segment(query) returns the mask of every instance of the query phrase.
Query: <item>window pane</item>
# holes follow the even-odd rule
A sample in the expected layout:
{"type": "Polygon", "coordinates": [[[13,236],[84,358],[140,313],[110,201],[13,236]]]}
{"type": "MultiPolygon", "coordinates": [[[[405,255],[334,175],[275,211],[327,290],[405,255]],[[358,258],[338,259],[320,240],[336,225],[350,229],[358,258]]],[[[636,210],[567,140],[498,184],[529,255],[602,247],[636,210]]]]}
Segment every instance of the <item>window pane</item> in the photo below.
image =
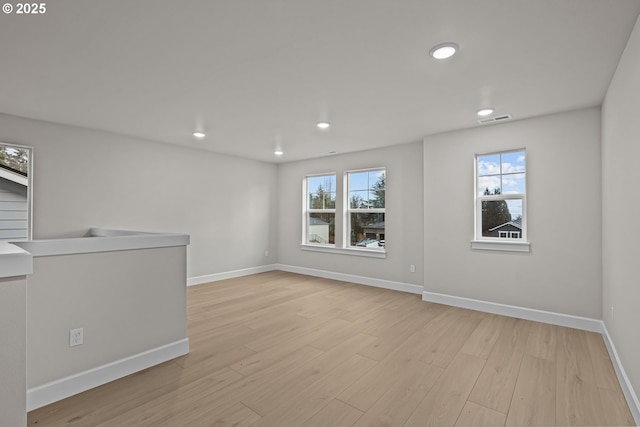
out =
{"type": "Polygon", "coordinates": [[[331,213],[310,213],[308,217],[307,243],[328,244],[335,244],[335,214],[331,213]]]}
{"type": "Polygon", "coordinates": [[[369,174],[366,170],[365,172],[357,172],[349,173],[349,187],[351,191],[360,190],[369,190],[369,174]]]}
{"type": "Polygon", "coordinates": [[[499,201],[482,201],[482,237],[488,237],[511,238],[522,238],[522,200],[501,200],[499,201]]]}
{"type": "Polygon", "coordinates": [[[511,220],[521,222],[523,210],[522,204],[522,200],[518,199],[516,200],[508,200],[506,201],[509,211],[511,215],[511,220]]]}
{"type": "Polygon", "coordinates": [[[307,178],[308,184],[308,189],[309,193],[326,192],[336,192],[335,185],[336,178],[335,175],[324,175],[322,176],[311,176],[307,178]]]}
{"type": "Polygon", "coordinates": [[[500,174],[500,154],[494,154],[490,155],[478,156],[477,161],[477,168],[478,176],[493,175],[500,174]]]}
{"type": "Polygon", "coordinates": [[[478,196],[487,195],[492,195],[501,194],[501,184],[500,175],[495,176],[488,176],[478,177],[478,196]]]}
{"type": "Polygon", "coordinates": [[[308,209],[335,209],[335,199],[336,195],[335,182],[336,178],[335,175],[324,175],[322,176],[313,176],[307,177],[308,205],[308,209]]]}
{"type": "Polygon", "coordinates": [[[386,177],[384,170],[378,170],[376,171],[370,171],[370,194],[369,198],[371,207],[376,208],[385,208],[386,177]]]}
{"type": "Polygon", "coordinates": [[[353,172],[348,174],[349,184],[349,208],[354,209],[379,208],[385,208],[385,198],[386,182],[385,169],[360,172],[353,172]]]}
{"type": "Polygon", "coordinates": [[[519,151],[517,152],[502,153],[502,174],[508,173],[525,172],[525,151],[519,151]]]}
{"type": "Polygon", "coordinates": [[[350,246],[372,248],[383,248],[385,245],[385,213],[350,213],[350,246]]]}
{"type": "Polygon", "coordinates": [[[502,190],[503,194],[525,194],[525,173],[515,173],[515,174],[502,175],[502,190]]]}
{"type": "Polygon", "coordinates": [[[0,178],[0,217],[4,219],[0,223],[0,240],[25,240],[30,238],[29,219],[31,210],[30,201],[31,188],[30,187],[29,166],[31,150],[27,148],[7,145],[0,145],[0,168],[2,172],[2,178],[0,178]]]}
{"type": "Polygon", "coordinates": [[[349,197],[349,207],[352,209],[364,209],[369,207],[369,192],[365,190],[366,191],[351,191],[349,197]]]}

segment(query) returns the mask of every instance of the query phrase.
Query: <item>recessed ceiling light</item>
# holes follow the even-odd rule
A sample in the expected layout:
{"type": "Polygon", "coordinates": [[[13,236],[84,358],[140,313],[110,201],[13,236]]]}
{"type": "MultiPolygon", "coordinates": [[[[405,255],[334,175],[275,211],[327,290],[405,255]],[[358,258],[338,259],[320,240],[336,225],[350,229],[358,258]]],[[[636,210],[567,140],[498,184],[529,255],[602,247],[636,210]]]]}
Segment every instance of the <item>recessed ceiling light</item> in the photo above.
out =
{"type": "Polygon", "coordinates": [[[276,149],[274,152],[275,155],[277,156],[281,156],[285,153],[280,149],[276,149]]]}
{"type": "Polygon", "coordinates": [[[431,49],[430,54],[433,58],[438,59],[446,59],[451,57],[455,54],[458,49],[458,45],[454,43],[448,42],[450,43],[443,43],[436,46],[431,49]]]}
{"type": "Polygon", "coordinates": [[[325,130],[330,128],[330,123],[325,121],[322,121],[317,123],[317,127],[320,129],[325,130]]]}
{"type": "Polygon", "coordinates": [[[481,117],[485,117],[491,115],[494,111],[494,109],[492,108],[482,108],[477,111],[477,115],[481,117]]]}
{"type": "Polygon", "coordinates": [[[206,134],[204,132],[200,131],[196,131],[192,133],[195,138],[201,139],[205,138],[206,134]]]}

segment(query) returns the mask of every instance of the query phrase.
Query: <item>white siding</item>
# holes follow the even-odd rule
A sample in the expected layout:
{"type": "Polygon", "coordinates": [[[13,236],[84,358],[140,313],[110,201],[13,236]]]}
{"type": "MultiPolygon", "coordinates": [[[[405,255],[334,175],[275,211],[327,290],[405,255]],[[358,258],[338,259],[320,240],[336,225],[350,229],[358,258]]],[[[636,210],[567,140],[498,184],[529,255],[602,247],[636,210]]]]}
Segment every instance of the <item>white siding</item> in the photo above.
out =
{"type": "Polygon", "coordinates": [[[0,178],[0,240],[10,240],[27,239],[29,234],[28,231],[28,208],[27,187],[2,178],[0,178]]]}

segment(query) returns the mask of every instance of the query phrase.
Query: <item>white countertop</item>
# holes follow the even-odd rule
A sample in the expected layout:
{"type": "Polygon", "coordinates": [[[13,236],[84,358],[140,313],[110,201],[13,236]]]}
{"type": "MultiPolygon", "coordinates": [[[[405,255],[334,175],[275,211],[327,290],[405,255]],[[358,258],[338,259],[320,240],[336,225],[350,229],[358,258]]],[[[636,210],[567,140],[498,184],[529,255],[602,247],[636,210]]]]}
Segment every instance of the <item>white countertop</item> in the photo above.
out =
{"type": "Polygon", "coordinates": [[[186,234],[164,233],[153,233],[123,230],[106,229],[94,227],[89,230],[87,237],[35,240],[8,242],[0,241],[0,278],[29,275],[33,272],[33,257],[116,251],[181,246],[187,246],[190,242],[190,236],[186,234]]]}
{"type": "Polygon", "coordinates": [[[94,227],[90,229],[86,237],[37,240],[22,241],[13,243],[36,257],[101,252],[156,248],[188,245],[190,241],[190,236],[186,234],[164,233],[154,233],[123,230],[106,229],[94,227]]]}

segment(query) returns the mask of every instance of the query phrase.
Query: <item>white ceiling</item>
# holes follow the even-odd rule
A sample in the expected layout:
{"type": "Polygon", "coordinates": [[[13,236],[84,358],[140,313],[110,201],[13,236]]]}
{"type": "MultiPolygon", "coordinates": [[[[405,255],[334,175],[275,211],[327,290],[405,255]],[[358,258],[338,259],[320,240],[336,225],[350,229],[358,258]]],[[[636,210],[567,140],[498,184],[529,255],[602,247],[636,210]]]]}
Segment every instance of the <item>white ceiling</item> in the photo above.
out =
{"type": "Polygon", "coordinates": [[[516,119],[600,105],[640,9],[639,0],[164,0],[50,0],[44,16],[0,14],[0,112],[14,115],[103,130],[271,162],[290,161],[321,156],[329,151],[348,152],[417,141],[430,134],[477,126],[475,111],[482,106],[494,106],[497,115],[510,114],[516,119]],[[453,59],[437,62],[427,55],[432,46],[452,40],[461,46],[453,59]],[[319,131],[314,124],[321,119],[332,122],[330,131],[319,131]],[[191,134],[197,128],[204,128],[208,138],[197,142],[191,134]],[[272,154],[278,144],[286,152],[281,159],[272,154]]]}

